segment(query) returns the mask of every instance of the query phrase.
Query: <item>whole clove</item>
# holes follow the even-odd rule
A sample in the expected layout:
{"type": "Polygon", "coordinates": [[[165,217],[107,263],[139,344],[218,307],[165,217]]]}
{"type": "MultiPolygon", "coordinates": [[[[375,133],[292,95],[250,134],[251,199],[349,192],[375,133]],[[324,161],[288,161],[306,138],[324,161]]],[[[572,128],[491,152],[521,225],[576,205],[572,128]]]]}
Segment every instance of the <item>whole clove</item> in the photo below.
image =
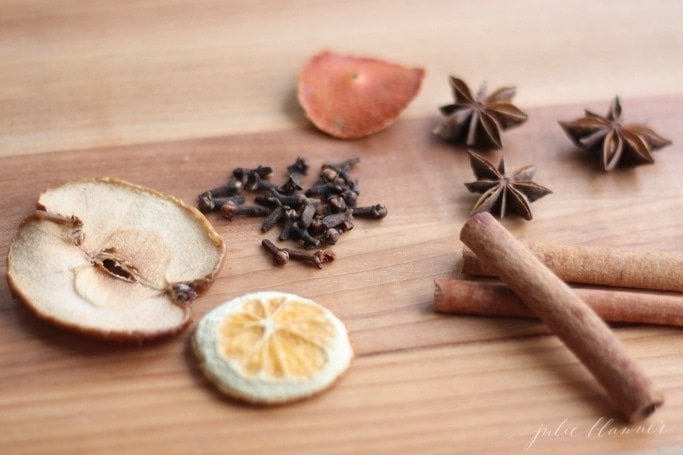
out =
{"type": "Polygon", "coordinates": [[[350,176],[349,172],[351,168],[360,162],[360,159],[356,157],[336,164],[327,162],[322,165],[321,176],[330,181],[344,182],[347,187],[351,189],[355,189],[357,182],[350,176]]]}
{"type": "Polygon", "coordinates": [[[266,208],[261,206],[249,205],[238,205],[233,202],[229,201],[221,206],[221,212],[226,219],[232,220],[234,216],[239,216],[237,215],[255,217],[267,216],[268,212],[266,208]]]}
{"type": "Polygon", "coordinates": [[[288,206],[295,208],[301,207],[306,201],[306,197],[299,194],[286,195],[279,192],[276,189],[272,188],[268,191],[270,191],[271,196],[278,200],[280,204],[288,206]]]}
{"type": "Polygon", "coordinates": [[[290,256],[287,250],[278,247],[271,241],[267,239],[263,239],[261,244],[264,249],[271,254],[274,264],[282,266],[286,264],[289,260],[290,256]]]}
{"type": "Polygon", "coordinates": [[[322,168],[323,170],[328,169],[333,169],[336,171],[346,173],[353,167],[360,162],[360,157],[353,157],[355,158],[348,159],[339,163],[335,163],[327,162],[323,163],[322,168]]]}
{"type": "Polygon", "coordinates": [[[341,186],[334,182],[322,182],[314,185],[305,192],[306,196],[323,196],[327,197],[334,196],[341,194],[345,189],[341,186]]]}
{"type": "Polygon", "coordinates": [[[299,218],[301,222],[302,226],[308,228],[313,221],[314,217],[316,213],[316,206],[311,200],[306,200],[303,207],[299,218]]]}
{"type": "Polygon", "coordinates": [[[294,238],[300,240],[306,248],[318,248],[321,244],[321,240],[312,236],[308,231],[307,228],[301,225],[300,222],[295,222],[292,227],[292,234],[294,238]]]}
{"type": "Polygon", "coordinates": [[[283,205],[277,198],[271,195],[259,194],[254,197],[254,203],[268,207],[274,208],[283,205]]]}
{"type": "Polygon", "coordinates": [[[252,191],[269,191],[274,190],[278,191],[279,187],[273,183],[267,180],[257,180],[250,189],[252,191]]]}
{"type": "Polygon", "coordinates": [[[303,187],[300,185],[301,179],[300,175],[296,177],[291,174],[287,181],[282,185],[276,188],[277,191],[284,195],[291,195],[303,190],[303,187]]]}
{"type": "Polygon", "coordinates": [[[338,227],[345,231],[351,230],[353,227],[353,216],[350,211],[335,213],[328,215],[322,219],[323,225],[327,228],[334,228],[338,227]]]}
{"type": "Polygon", "coordinates": [[[211,196],[216,197],[220,197],[233,196],[241,193],[243,189],[242,181],[238,180],[233,174],[225,185],[210,190],[201,194],[205,194],[210,193],[211,196]]]}
{"type": "Polygon", "coordinates": [[[284,215],[284,209],[281,205],[273,209],[267,216],[262,224],[261,229],[262,232],[267,232],[275,226],[280,220],[284,215]]]}
{"type": "Polygon", "coordinates": [[[222,197],[215,197],[211,191],[208,191],[199,195],[197,204],[199,209],[202,213],[206,213],[220,210],[221,207],[228,202],[231,202],[237,205],[243,204],[246,199],[244,195],[240,194],[222,197]]]}
{"type": "Polygon", "coordinates": [[[299,157],[294,163],[287,167],[288,175],[287,181],[279,187],[278,191],[283,194],[290,195],[303,190],[301,182],[307,173],[310,166],[307,160],[301,157],[299,157]]]}
{"type": "Polygon", "coordinates": [[[382,204],[377,204],[372,206],[366,207],[354,207],[350,210],[355,217],[377,219],[384,218],[388,212],[386,207],[382,204]]]}
{"type": "Polygon", "coordinates": [[[288,172],[290,177],[294,175],[305,176],[309,170],[310,166],[308,162],[305,158],[299,157],[293,164],[287,167],[288,172]]]}
{"type": "Polygon", "coordinates": [[[332,245],[336,244],[339,239],[341,235],[341,233],[338,229],[334,228],[329,228],[325,230],[323,238],[325,243],[331,245],[332,245]]]}
{"type": "Polygon", "coordinates": [[[346,211],[348,207],[343,197],[338,195],[327,197],[327,202],[333,212],[337,213],[346,211]]]}
{"type": "Polygon", "coordinates": [[[279,235],[279,240],[285,240],[289,239],[298,215],[296,211],[290,208],[284,209],[282,218],[284,221],[282,229],[279,235]]]}
{"type": "Polygon", "coordinates": [[[344,200],[348,208],[349,207],[356,207],[359,194],[358,191],[350,189],[349,189],[342,191],[341,196],[344,200]]]}
{"type": "Polygon", "coordinates": [[[326,216],[332,213],[332,209],[331,208],[328,204],[324,203],[325,204],[319,204],[316,208],[315,217],[316,219],[325,217],[326,216]]]}
{"type": "Polygon", "coordinates": [[[322,218],[317,216],[313,220],[308,227],[308,231],[314,236],[319,237],[323,235],[328,228],[325,227],[322,221],[322,218]]]}
{"type": "Polygon", "coordinates": [[[313,253],[306,251],[291,249],[285,249],[291,259],[302,262],[307,263],[316,267],[322,269],[322,264],[333,261],[335,257],[334,253],[328,250],[319,250],[313,253]]]}
{"type": "Polygon", "coordinates": [[[260,181],[267,179],[273,171],[271,167],[258,165],[257,168],[250,169],[248,168],[237,168],[233,170],[233,176],[241,182],[244,188],[250,191],[256,190],[260,181]]]}
{"type": "Polygon", "coordinates": [[[260,165],[252,169],[248,168],[235,168],[232,175],[244,183],[251,180],[260,179],[264,179],[271,175],[273,171],[271,167],[267,166],[262,166],[260,165]]]}
{"type": "Polygon", "coordinates": [[[295,249],[277,247],[273,242],[265,238],[260,245],[270,254],[273,260],[274,264],[282,266],[289,262],[290,259],[309,264],[321,269],[323,264],[335,260],[335,254],[329,250],[320,250],[313,252],[304,251],[295,249]]]}
{"type": "Polygon", "coordinates": [[[311,254],[307,249],[318,248],[324,245],[335,245],[343,234],[354,228],[353,217],[379,219],[387,215],[387,208],[381,203],[366,207],[357,207],[359,195],[358,182],[351,174],[351,169],[361,160],[354,158],[337,163],[326,162],[321,166],[317,179],[305,191],[302,185],[303,178],[308,174],[310,166],[307,160],[300,157],[287,168],[286,181],[280,185],[270,180],[274,170],[270,167],[260,165],[255,168],[234,168],[227,185],[199,194],[197,206],[204,213],[220,210],[229,221],[236,216],[264,217],[261,227],[263,234],[279,226],[278,240],[282,241],[293,240],[306,249],[297,253],[285,248],[279,248],[269,241],[262,242],[263,248],[273,254],[276,265],[284,265],[291,259],[308,262],[316,266],[334,259],[333,253],[328,250],[319,250],[311,254]],[[254,205],[245,205],[246,199],[244,193],[252,193],[254,205]]]}

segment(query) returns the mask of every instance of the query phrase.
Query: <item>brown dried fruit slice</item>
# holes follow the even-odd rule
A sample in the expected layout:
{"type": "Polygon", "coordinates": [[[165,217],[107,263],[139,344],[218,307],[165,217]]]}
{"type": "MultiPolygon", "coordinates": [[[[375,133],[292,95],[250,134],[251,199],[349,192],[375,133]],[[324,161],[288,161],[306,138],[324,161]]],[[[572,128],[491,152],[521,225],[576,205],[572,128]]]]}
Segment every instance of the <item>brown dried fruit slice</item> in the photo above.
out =
{"type": "Polygon", "coordinates": [[[328,51],[323,51],[312,58],[301,70],[298,83],[298,97],[301,105],[309,118],[317,128],[332,136],[340,138],[360,138],[382,130],[394,122],[418,92],[425,72],[423,68],[410,68],[376,59],[344,55],[328,51]]]}
{"type": "Polygon", "coordinates": [[[344,325],[329,310],[310,300],[291,294],[273,291],[265,291],[241,296],[214,309],[201,320],[193,339],[193,347],[207,376],[226,394],[252,403],[275,404],[304,398],[326,389],[348,368],[353,354],[344,325]]]}
{"type": "Polygon", "coordinates": [[[40,196],[37,212],[23,221],[11,246],[8,258],[8,278],[10,286],[18,297],[40,317],[60,326],[104,338],[139,340],[155,338],[179,332],[189,323],[190,310],[187,302],[205,291],[219,270],[225,251],[225,244],[201,213],[176,198],[117,179],[99,178],[90,180],[71,182],[47,191],[40,196]]]}

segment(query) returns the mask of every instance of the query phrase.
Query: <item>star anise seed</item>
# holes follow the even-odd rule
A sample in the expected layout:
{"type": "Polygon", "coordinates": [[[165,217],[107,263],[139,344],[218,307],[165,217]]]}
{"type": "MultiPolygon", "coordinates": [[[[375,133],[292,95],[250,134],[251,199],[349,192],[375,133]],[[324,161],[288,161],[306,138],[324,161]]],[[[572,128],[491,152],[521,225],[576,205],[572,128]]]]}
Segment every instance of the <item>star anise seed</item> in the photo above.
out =
{"type": "Polygon", "coordinates": [[[471,214],[486,211],[496,214],[502,219],[508,211],[513,211],[527,220],[532,220],[532,213],[530,207],[530,203],[552,192],[551,190],[532,181],[534,175],[536,171],[536,166],[530,165],[525,166],[514,172],[510,178],[505,176],[505,169],[503,157],[497,167],[480,155],[468,150],[472,169],[478,181],[464,184],[470,192],[483,193],[472,210],[471,214]]]}
{"type": "Polygon", "coordinates": [[[492,146],[496,148],[502,148],[501,131],[521,124],[527,120],[527,115],[511,103],[516,91],[515,87],[503,87],[486,96],[486,83],[482,84],[476,96],[472,96],[469,88],[463,80],[450,76],[450,82],[455,100],[453,104],[442,106],[439,111],[446,117],[440,125],[435,128],[434,133],[447,140],[463,143],[469,146],[492,146]]]}
{"type": "Polygon", "coordinates": [[[637,124],[624,124],[621,117],[622,111],[618,96],[612,102],[606,116],[602,116],[585,109],[585,116],[572,121],[559,123],[565,132],[577,146],[585,150],[601,154],[603,170],[610,171],[623,159],[629,159],[637,163],[654,163],[654,158],[650,152],[671,144],[669,140],[664,138],[645,125],[637,124]]]}

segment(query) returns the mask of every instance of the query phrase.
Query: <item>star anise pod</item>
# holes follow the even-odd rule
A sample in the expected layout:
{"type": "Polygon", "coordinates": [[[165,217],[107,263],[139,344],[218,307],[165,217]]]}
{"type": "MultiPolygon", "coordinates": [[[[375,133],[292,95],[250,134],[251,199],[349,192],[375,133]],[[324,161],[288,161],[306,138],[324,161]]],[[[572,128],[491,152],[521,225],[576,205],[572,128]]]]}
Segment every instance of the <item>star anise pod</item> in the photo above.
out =
{"type": "Polygon", "coordinates": [[[504,160],[502,157],[497,167],[480,155],[469,151],[470,163],[477,181],[464,184],[470,192],[483,193],[475,205],[471,213],[472,214],[484,211],[488,211],[499,215],[502,219],[508,211],[513,211],[528,220],[532,220],[532,213],[530,207],[530,203],[552,192],[551,190],[532,181],[533,176],[536,171],[536,166],[532,165],[525,166],[514,172],[510,178],[505,176],[504,160]]]}
{"type": "Polygon", "coordinates": [[[476,96],[472,95],[464,80],[450,76],[450,82],[455,100],[453,104],[445,105],[440,108],[441,113],[447,117],[442,122],[433,132],[445,139],[463,143],[469,146],[493,146],[497,148],[502,148],[501,131],[519,125],[527,120],[527,115],[511,103],[516,91],[515,87],[503,87],[486,96],[486,83],[482,84],[476,96]]]}
{"type": "Polygon", "coordinates": [[[613,101],[606,116],[602,116],[585,109],[585,117],[568,122],[559,122],[562,128],[577,146],[588,151],[600,153],[602,157],[602,166],[605,171],[610,171],[623,159],[630,159],[636,162],[654,162],[651,152],[658,149],[671,144],[671,141],[660,136],[647,126],[639,124],[624,124],[621,117],[622,111],[618,96],[613,101]]]}

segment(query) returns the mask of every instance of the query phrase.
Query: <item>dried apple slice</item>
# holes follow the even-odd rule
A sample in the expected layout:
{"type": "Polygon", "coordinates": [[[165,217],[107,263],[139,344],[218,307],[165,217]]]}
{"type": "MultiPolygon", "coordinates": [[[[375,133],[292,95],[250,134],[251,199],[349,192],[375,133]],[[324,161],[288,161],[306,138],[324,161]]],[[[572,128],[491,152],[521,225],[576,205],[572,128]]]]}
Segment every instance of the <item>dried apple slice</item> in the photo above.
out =
{"type": "Polygon", "coordinates": [[[38,316],[60,326],[107,339],[143,340],[166,336],[180,331],[189,324],[190,309],[187,303],[206,290],[217,274],[225,254],[224,242],[201,213],[176,198],[117,179],[99,178],[68,183],[45,192],[39,198],[37,212],[23,221],[11,246],[8,258],[8,282],[15,294],[38,316]]]}
{"type": "Polygon", "coordinates": [[[323,51],[312,58],[300,71],[298,83],[298,95],[299,101],[309,119],[322,131],[332,136],[346,139],[364,137],[379,131],[393,123],[418,92],[425,72],[423,68],[410,68],[376,59],[344,55],[328,51],[323,51]]]}

